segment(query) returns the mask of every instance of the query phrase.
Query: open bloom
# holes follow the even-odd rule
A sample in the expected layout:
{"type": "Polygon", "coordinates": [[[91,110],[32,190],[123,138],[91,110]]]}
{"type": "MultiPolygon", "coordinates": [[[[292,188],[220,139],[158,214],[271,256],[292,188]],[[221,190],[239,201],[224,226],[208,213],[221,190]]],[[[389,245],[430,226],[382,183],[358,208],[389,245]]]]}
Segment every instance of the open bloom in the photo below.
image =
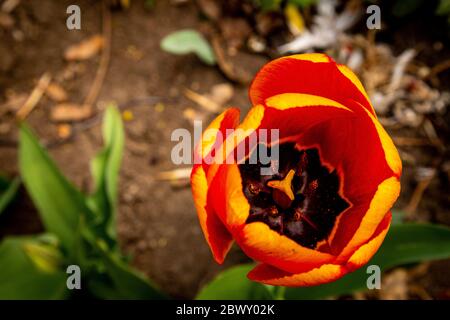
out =
{"type": "Polygon", "coordinates": [[[337,64],[324,54],[302,54],[277,59],[264,66],[252,83],[249,92],[253,106],[243,121],[239,124],[239,109],[230,108],[217,117],[208,127],[219,132],[224,139],[216,139],[214,135],[204,136],[194,155],[203,160],[194,166],[191,176],[192,191],[201,227],[216,261],[222,263],[233,242],[237,243],[247,255],[260,263],[247,275],[250,279],[272,285],[293,286],[312,286],[333,281],[367,263],[380,246],[389,228],[391,217],[390,209],[400,193],[401,160],[391,139],[378,121],[373,108],[360,81],[347,67],[337,64]],[[235,151],[224,146],[232,141],[237,145],[248,142],[250,134],[262,129],[279,129],[279,140],[267,143],[269,149],[277,145],[279,152],[277,167],[271,174],[261,175],[262,164],[247,161],[255,149],[248,148],[242,159],[237,159],[235,151]],[[220,156],[221,160],[233,155],[235,163],[205,160],[220,156]],[[243,129],[246,134],[237,134],[230,129],[243,129]]]}

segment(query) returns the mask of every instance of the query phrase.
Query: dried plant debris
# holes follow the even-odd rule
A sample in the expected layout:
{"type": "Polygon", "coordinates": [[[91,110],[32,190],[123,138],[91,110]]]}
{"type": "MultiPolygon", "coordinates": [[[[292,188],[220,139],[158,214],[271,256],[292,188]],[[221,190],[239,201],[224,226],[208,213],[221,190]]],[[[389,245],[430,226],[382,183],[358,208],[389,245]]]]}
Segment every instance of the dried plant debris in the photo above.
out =
{"type": "Polygon", "coordinates": [[[222,111],[226,104],[232,97],[234,93],[234,89],[233,86],[227,83],[221,83],[216,85],[212,86],[210,93],[202,95],[194,91],[189,89],[185,89],[185,96],[191,100],[195,102],[205,110],[205,111],[213,113],[217,113],[222,111]]]}
{"type": "Polygon", "coordinates": [[[50,117],[52,121],[57,122],[72,122],[81,121],[86,119],[92,116],[92,108],[88,105],[81,105],[70,103],[62,103],[53,107],[51,111],[50,117]]]}
{"type": "Polygon", "coordinates": [[[310,29],[306,28],[302,29],[300,34],[291,41],[279,47],[279,51],[282,53],[307,51],[313,49],[326,49],[332,46],[344,36],[344,32],[354,25],[359,19],[361,15],[361,11],[356,9],[352,6],[348,6],[341,14],[336,13],[337,1],[331,0],[323,0],[318,2],[317,7],[317,15],[313,17],[314,22],[310,29]]]}
{"type": "Polygon", "coordinates": [[[368,93],[377,112],[381,116],[391,115],[393,123],[408,127],[417,128],[423,123],[424,115],[434,113],[443,114],[450,100],[450,93],[445,91],[440,91],[431,87],[416,74],[407,73],[407,66],[413,60],[415,53],[412,49],[407,50],[397,57],[393,56],[391,51],[387,46],[381,45],[377,45],[373,47],[376,56],[380,58],[374,60],[380,62],[366,64],[361,73],[364,80],[367,85],[368,93]]]}
{"type": "Polygon", "coordinates": [[[54,82],[51,82],[46,89],[45,94],[52,100],[56,102],[62,102],[67,100],[68,99],[68,95],[64,88],[62,87],[58,84],[54,82]]]}
{"type": "Polygon", "coordinates": [[[382,123],[387,126],[401,126],[413,128],[422,127],[426,114],[444,114],[450,101],[450,93],[432,88],[423,80],[429,76],[430,68],[411,68],[417,52],[413,49],[407,49],[398,56],[394,55],[390,47],[385,44],[374,43],[374,33],[370,31],[367,38],[359,34],[351,35],[346,32],[358,21],[362,14],[362,9],[349,3],[341,13],[337,13],[337,2],[332,0],[322,0],[317,3],[317,13],[313,18],[313,25],[305,28],[291,41],[277,48],[280,53],[293,53],[306,52],[318,49],[326,50],[338,61],[345,64],[361,76],[373,105],[381,119],[382,123]]]}
{"type": "Polygon", "coordinates": [[[77,44],[71,46],[67,48],[64,54],[64,58],[69,61],[90,59],[91,58],[98,54],[103,47],[104,43],[104,37],[100,35],[95,35],[77,44]]]}

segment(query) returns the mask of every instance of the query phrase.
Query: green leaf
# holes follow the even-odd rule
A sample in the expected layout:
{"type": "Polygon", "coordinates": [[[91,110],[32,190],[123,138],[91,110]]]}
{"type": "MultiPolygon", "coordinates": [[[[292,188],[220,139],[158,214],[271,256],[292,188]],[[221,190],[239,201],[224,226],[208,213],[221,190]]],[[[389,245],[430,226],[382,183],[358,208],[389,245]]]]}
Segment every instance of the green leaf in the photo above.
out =
{"type": "Polygon", "coordinates": [[[309,7],[313,5],[318,1],[316,0],[289,0],[288,2],[292,4],[296,5],[301,8],[305,8],[309,7]]]}
{"type": "Polygon", "coordinates": [[[282,0],[254,0],[255,4],[259,7],[264,11],[274,11],[279,9],[281,4],[282,0]]]}
{"type": "Polygon", "coordinates": [[[83,196],[61,173],[55,164],[50,158],[46,151],[38,142],[36,138],[27,125],[23,124],[20,127],[19,160],[19,167],[24,184],[28,192],[39,212],[47,231],[54,234],[60,239],[62,244],[66,249],[70,249],[73,244],[80,216],[84,214],[92,216],[92,214],[87,207],[83,196]]]}
{"type": "Polygon", "coordinates": [[[194,30],[189,29],[185,29],[170,34],[163,38],[160,45],[163,50],[173,54],[182,55],[191,53],[195,53],[203,62],[210,65],[214,65],[216,63],[216,59],[213,51],[210,45],[204,37],[198,32],[194,30]]]}
{"type": "Polygon", "coordinates": [[[58,248],[50,244],[29,242],[24,244],[23,248],[27,255],[39,270],[50,273],[58,271],[61,268],[63,259],[62,260],[62,255],[58,248]]]}
{"type": "MultiPolygon", "coordinates": [[[[379,265],[382,271],[401,265],[439,259],[445,259],[450,257],[450,228],[438,225],[424,224],[412,224],[404,224],[392,225],[382,246],[368,265],[379,265]]],[[[265,290],[269,290],[267,286],[247,280],[246,274],[256,265],[248,264],[229,269],[222,273],[214,280],[203,288],[196,299],[250,299],[256,297],[260,299],[269,299],[271,298],[260,294],[265,290]]],[[[365,289],[368,276],[365,266],[356,271],[334,282],[313,287],[291,288],[286,288],[285,299],[323,299],[351,293],[365,289]]]]}
{"type": "Polygon", "coordinates": [[[231,300],[235,299],[242,300],[272,299],[275,297],[271,294],[271,290],[267,286],[248,280],[246,276],[249,271],[254,267],[254,264],[242,264],[228,269],[221,273],[213,280],[204,287],[202,289],[197,296],[196,299],[203,300],[220,300],[218,299],[231,300]]]}
{"type": "Polygon", "coordinates": [[[103,137],[105,146],[93,160],[91,163],[91,169],[95,187],[95,191],[93,195],[88,198],[88,203],[93,211],[97,213],[99,223],[101,227],[111,239],[116,239],[115,228],[115,219],[117,212],[117,193],[118,179],[122,158],[124,143],[124,129],[120,113],[116,107],[110,105],[105,112],[103,123],[103,137]]]}
{"type": "Polygon", "coordinates": [[[399,17],[403,17],[413,13],[414,12],[422,5],[424,1],[422,0],[406,0],[408,1],[402,0],[396,0],[392,8],[392,11],[393,15],[399,17]]]}
{"type": "Polygon", "coordinates": [[[0,243],[0,300],[7,299],[62,299],[68,297],[68,292],[66,288],[66,273],[60,270],[54,271],[40,269],[25,252],[25,246],[36,245],[42,245],[42,243],[35,238],[29,237],[12,237],[6,239],[0,243]]]}
{"type": "Polygon", "coordinates": [[[450,14],[450,0],[441,0],[439,3],[438,7],[436,11],[437,14],[440,15],[445,15],[450,14]]]}
{"type": "Polygon", "coordinates": [[[93,278],[90,284],[90,288],[99,298],[114,299],[164,299],[166,298],[145,276],[134,270],[117,255],[108,251],[106,243],[99,241],[97,243],[97,247],[102,256],[106,274],[107,274],[110,280],[109,282],[103,276],[103,280],[93,278]]]}
{"type": "Polygon", "coordinates": [[[145,8],[149,10],[154,9],[155,5],[155,1],[157,0],[145,0],[144,3],[145,8]]]}
{"type": "Polygon", "coordinates": [[[0,214],[3,212],[15,197],[19,188],[20,184],[20,178],[16,177],[13,181],[10,182],[0,177],[0,214]]]}
{"type": "MultiPolygon", "coordinates": [[[[450,228],[436,225],[426,224],[405,224],[401,225],[392,225],[384,242],[379,250],[373,258],[369,261],[368,265],[376,265],[380,266],[381,270],[385,271],[396,266],[424,261],[449,258],[450,256],[450,228]]],[[[368,275],[366,272],[366,266],[334,282],[318,286],[306,288],[288,288],[286,292],[286,298],[291,299],[321,299],[333,296],[352,293],[366,288],[366,283],[368,275]]]]}
{"type": "Polygon", "coordinates": [[[391,223],[392,225],[396,225],[403,224],[406,214],[404,211],[400,210],[392,210],[392,218],[391,223]]]}

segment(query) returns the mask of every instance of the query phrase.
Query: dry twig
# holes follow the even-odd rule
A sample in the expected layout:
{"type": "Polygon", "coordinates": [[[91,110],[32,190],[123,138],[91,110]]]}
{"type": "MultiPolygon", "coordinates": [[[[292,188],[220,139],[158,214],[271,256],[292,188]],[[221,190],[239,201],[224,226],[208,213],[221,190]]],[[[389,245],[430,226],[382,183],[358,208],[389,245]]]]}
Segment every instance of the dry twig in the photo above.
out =
{"type": "Polygon", "coordinates": [[[104,1],[102,1],[103,15],[103,31],[104,45],[101,56],[95,79],[88,94],[85,99],[83,104],[87,105],[92,107],[97,99],[100,91],[102,87],[107,72],[110,59],[111,47],[111,37],[112,31],[111,14],[109,9],[104,1]]]}
{"type": "Polygon", "coordinates": [[[51,80],[51,75],[47,72],[42,75],[37,84],[25,102],[16,113],[16,117],[19,121],[23,121],[32,111],[38,103],[42,97],[51,80]]]}

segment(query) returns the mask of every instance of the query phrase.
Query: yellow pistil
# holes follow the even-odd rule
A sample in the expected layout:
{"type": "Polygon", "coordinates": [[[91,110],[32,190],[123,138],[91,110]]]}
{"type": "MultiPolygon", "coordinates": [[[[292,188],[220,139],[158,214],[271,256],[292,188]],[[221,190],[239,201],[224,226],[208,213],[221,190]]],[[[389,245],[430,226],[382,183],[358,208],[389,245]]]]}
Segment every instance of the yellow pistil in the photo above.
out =
{"type": "Polygon", "coordinates": [[[292,181],[294,177],[295,173],[295,171],[291,169],[283,180],[277,180],[269,181],[267,185],[282,192],[292,201],[293,201],[295,197],[292,188],[292,181]]]}

